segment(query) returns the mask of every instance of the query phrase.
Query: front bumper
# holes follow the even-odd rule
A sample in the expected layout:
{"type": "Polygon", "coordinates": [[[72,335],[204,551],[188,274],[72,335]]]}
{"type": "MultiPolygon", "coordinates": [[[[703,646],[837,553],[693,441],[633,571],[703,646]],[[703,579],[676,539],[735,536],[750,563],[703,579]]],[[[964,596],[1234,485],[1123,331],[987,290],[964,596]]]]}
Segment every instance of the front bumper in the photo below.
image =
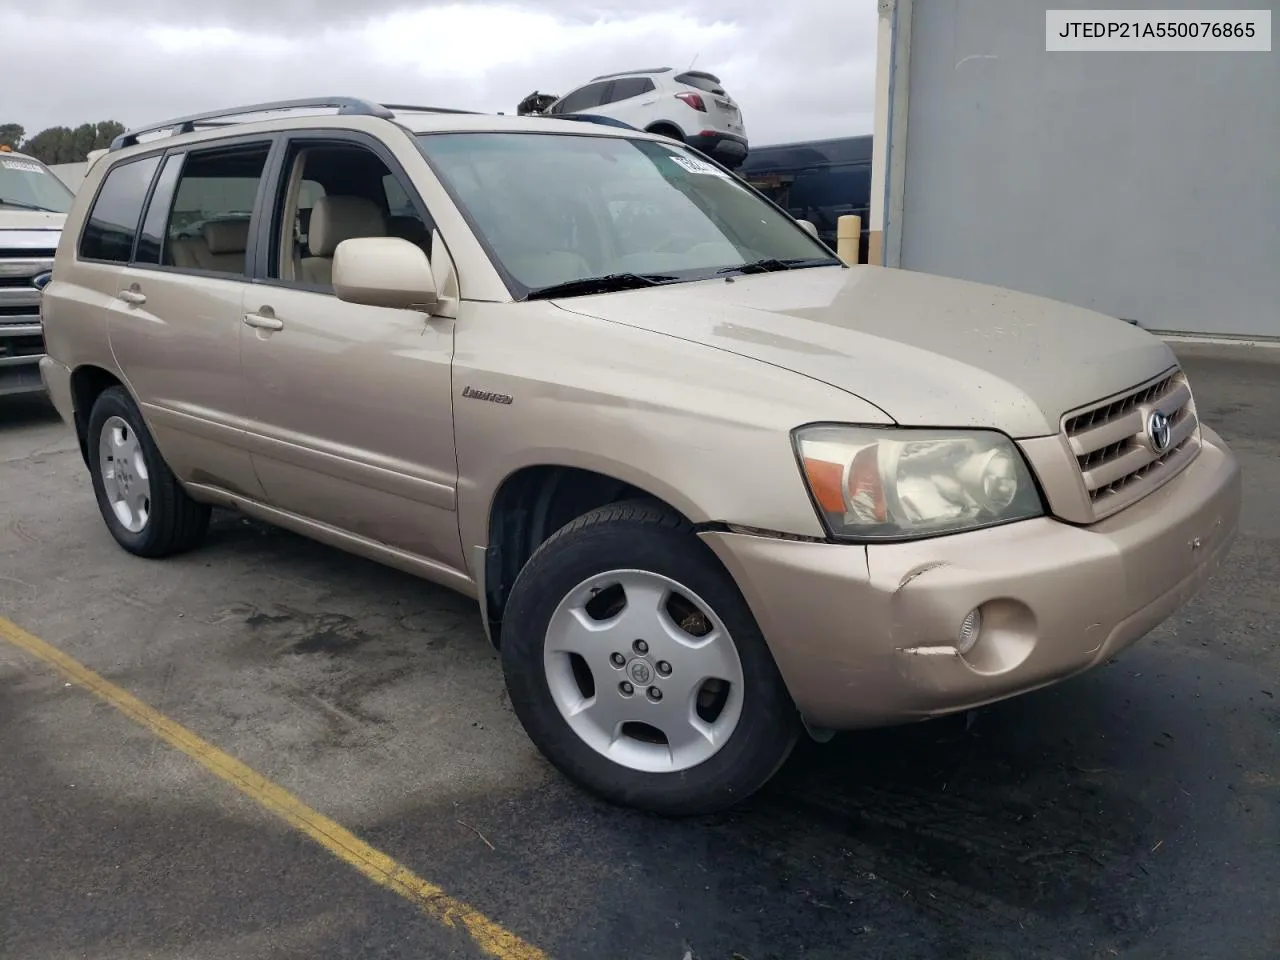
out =
{"type": "Polygon", "coordinates": [[[49,356],[39,358],[39,379],[62,420],[74,428],[75,416],[70,368],[49,356]]]}
{"type": "Polygon", "coordinates": [[[0,357],[0,397],[27,395],[42,393],[43,387],[38,368],[39,356],[15,358],[0,357]]]}
{"type": "Polygon", "coordinates": [[[21,323],[0,323],[0,396],[9,396],[38,393],[43,389],[38,367],[43,354],[43,334],[39,322],[26,322],[25,317],[21,323]]]}
{"type": "Polygon", "coordinates": [[[1225,557],[1238,529],[1242,483],[1236,458],[1213,431],[1203,427],[1203,448],[1194,462],[1164,487],[1107,520],[1082,528],[1045,517],[986,530],[910,543],[860,547],[715,532],[703,535],[738,583],[762,630],[797,706],[811,726],[840,729],[886,725],[961,711],[1041,687],[1096,666],[1145,635],[1187,601],[1225,557]],[[979,607],[984,626],[974,647],[962,657],[954,644],[965,615],[979,607]]]}

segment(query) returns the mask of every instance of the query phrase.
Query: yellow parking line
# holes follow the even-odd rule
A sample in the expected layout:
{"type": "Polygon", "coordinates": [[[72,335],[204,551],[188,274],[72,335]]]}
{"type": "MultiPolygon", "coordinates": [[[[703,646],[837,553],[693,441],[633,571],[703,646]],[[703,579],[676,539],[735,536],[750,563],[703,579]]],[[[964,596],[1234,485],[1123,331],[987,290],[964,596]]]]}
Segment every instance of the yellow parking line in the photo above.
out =
{"type": "Polygon", "coordinates": [[[426,915],[452,929],[462,928],[484,953],[499,960],[546,960],[546,955],[464,902],[459,901],[302,802],[292,794],[52,646],[0,616],[0,639],[47,663],[201,765],[316,842],[374,882],[397,893],[421,909],[426,915]]]}

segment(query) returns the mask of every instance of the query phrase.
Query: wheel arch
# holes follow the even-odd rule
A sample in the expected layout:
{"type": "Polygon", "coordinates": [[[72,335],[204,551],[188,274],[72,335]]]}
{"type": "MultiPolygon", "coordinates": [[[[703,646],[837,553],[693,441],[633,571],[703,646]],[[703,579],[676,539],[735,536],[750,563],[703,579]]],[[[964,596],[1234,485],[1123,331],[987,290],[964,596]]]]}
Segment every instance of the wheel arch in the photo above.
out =
{"type": "Polygon", "coordinates": [[[681,128],[675,122],[664,120],[660,120],[649,124],[645,128],[645,132],[663,136],[669,136],[684,143],[686,136],[681,128]]]}
{"type": "Polygon", "coordinates": [[[484,546],[477,548],[475,573],[481,587],[479,600],[487,632],[494,646],[498,646],[502,616],[512,585],[537,548],[560,528],[596,508],[624,500],[642,499],[664,507],[696,527],[706,524],[706,518],[682,496],[651,478],[624,478],[624,470],[607,472],[564,464],[542,463],[524,466],[509,473],[497,487],[489,505],[484,546]]]}
{"type": "Polygon", "coordinates": [[[90,412],[98,397],[107,389],[117,386],[128,389],[119,377],[102,367],[90,364],[85,364],[77,367],[72,371],[70,383],[73,406],[74,427],[82,457],[88,467],[88,425],[90,412]]]}

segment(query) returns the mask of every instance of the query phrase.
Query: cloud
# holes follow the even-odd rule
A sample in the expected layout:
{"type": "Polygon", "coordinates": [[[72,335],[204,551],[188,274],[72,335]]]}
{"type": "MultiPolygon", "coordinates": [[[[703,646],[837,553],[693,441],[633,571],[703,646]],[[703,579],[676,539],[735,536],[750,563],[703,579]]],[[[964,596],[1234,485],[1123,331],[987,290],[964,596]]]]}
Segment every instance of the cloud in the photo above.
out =
{"type": "Polygon", "coordinates": [[[44,37],[47,42],[16,45],[5,53],[7,75],[40,79],[9,88],[0,122],[16,120],[33,133],[47,126],[113,119],[132,126],[202,110],[282,98],[337,94],[511,113],[520,99],[534,90],[562,93],[600,73],[642,67],[698,65],[717,74],[741,106],[753,144],[870,132],[873,106],[875,6],[870,0],[806,0],[801,4],[757,0],[629,3],[594,0],[406,4],[399,0],[368,0],[360,5],[334,0],[209,0],[196,4],[141,0],[119,0],[109,9],[81,0],[47,0],[43,4],[0,11],[0,36],[44,37]]]}

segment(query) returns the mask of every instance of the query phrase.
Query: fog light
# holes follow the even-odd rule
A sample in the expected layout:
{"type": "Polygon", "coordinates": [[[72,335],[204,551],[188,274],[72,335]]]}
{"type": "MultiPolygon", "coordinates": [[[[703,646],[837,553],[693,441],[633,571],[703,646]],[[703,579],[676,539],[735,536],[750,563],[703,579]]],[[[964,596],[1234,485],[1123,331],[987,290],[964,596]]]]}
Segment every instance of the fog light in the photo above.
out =
{"type": "Polygon", "coordinates": [[[978,639],[982,628],[982,616],[980,610],[976,608],[969,612],[961,624],[956,643],[956,648],[961,655],[967,654],[973,647],[978,639]]]}

